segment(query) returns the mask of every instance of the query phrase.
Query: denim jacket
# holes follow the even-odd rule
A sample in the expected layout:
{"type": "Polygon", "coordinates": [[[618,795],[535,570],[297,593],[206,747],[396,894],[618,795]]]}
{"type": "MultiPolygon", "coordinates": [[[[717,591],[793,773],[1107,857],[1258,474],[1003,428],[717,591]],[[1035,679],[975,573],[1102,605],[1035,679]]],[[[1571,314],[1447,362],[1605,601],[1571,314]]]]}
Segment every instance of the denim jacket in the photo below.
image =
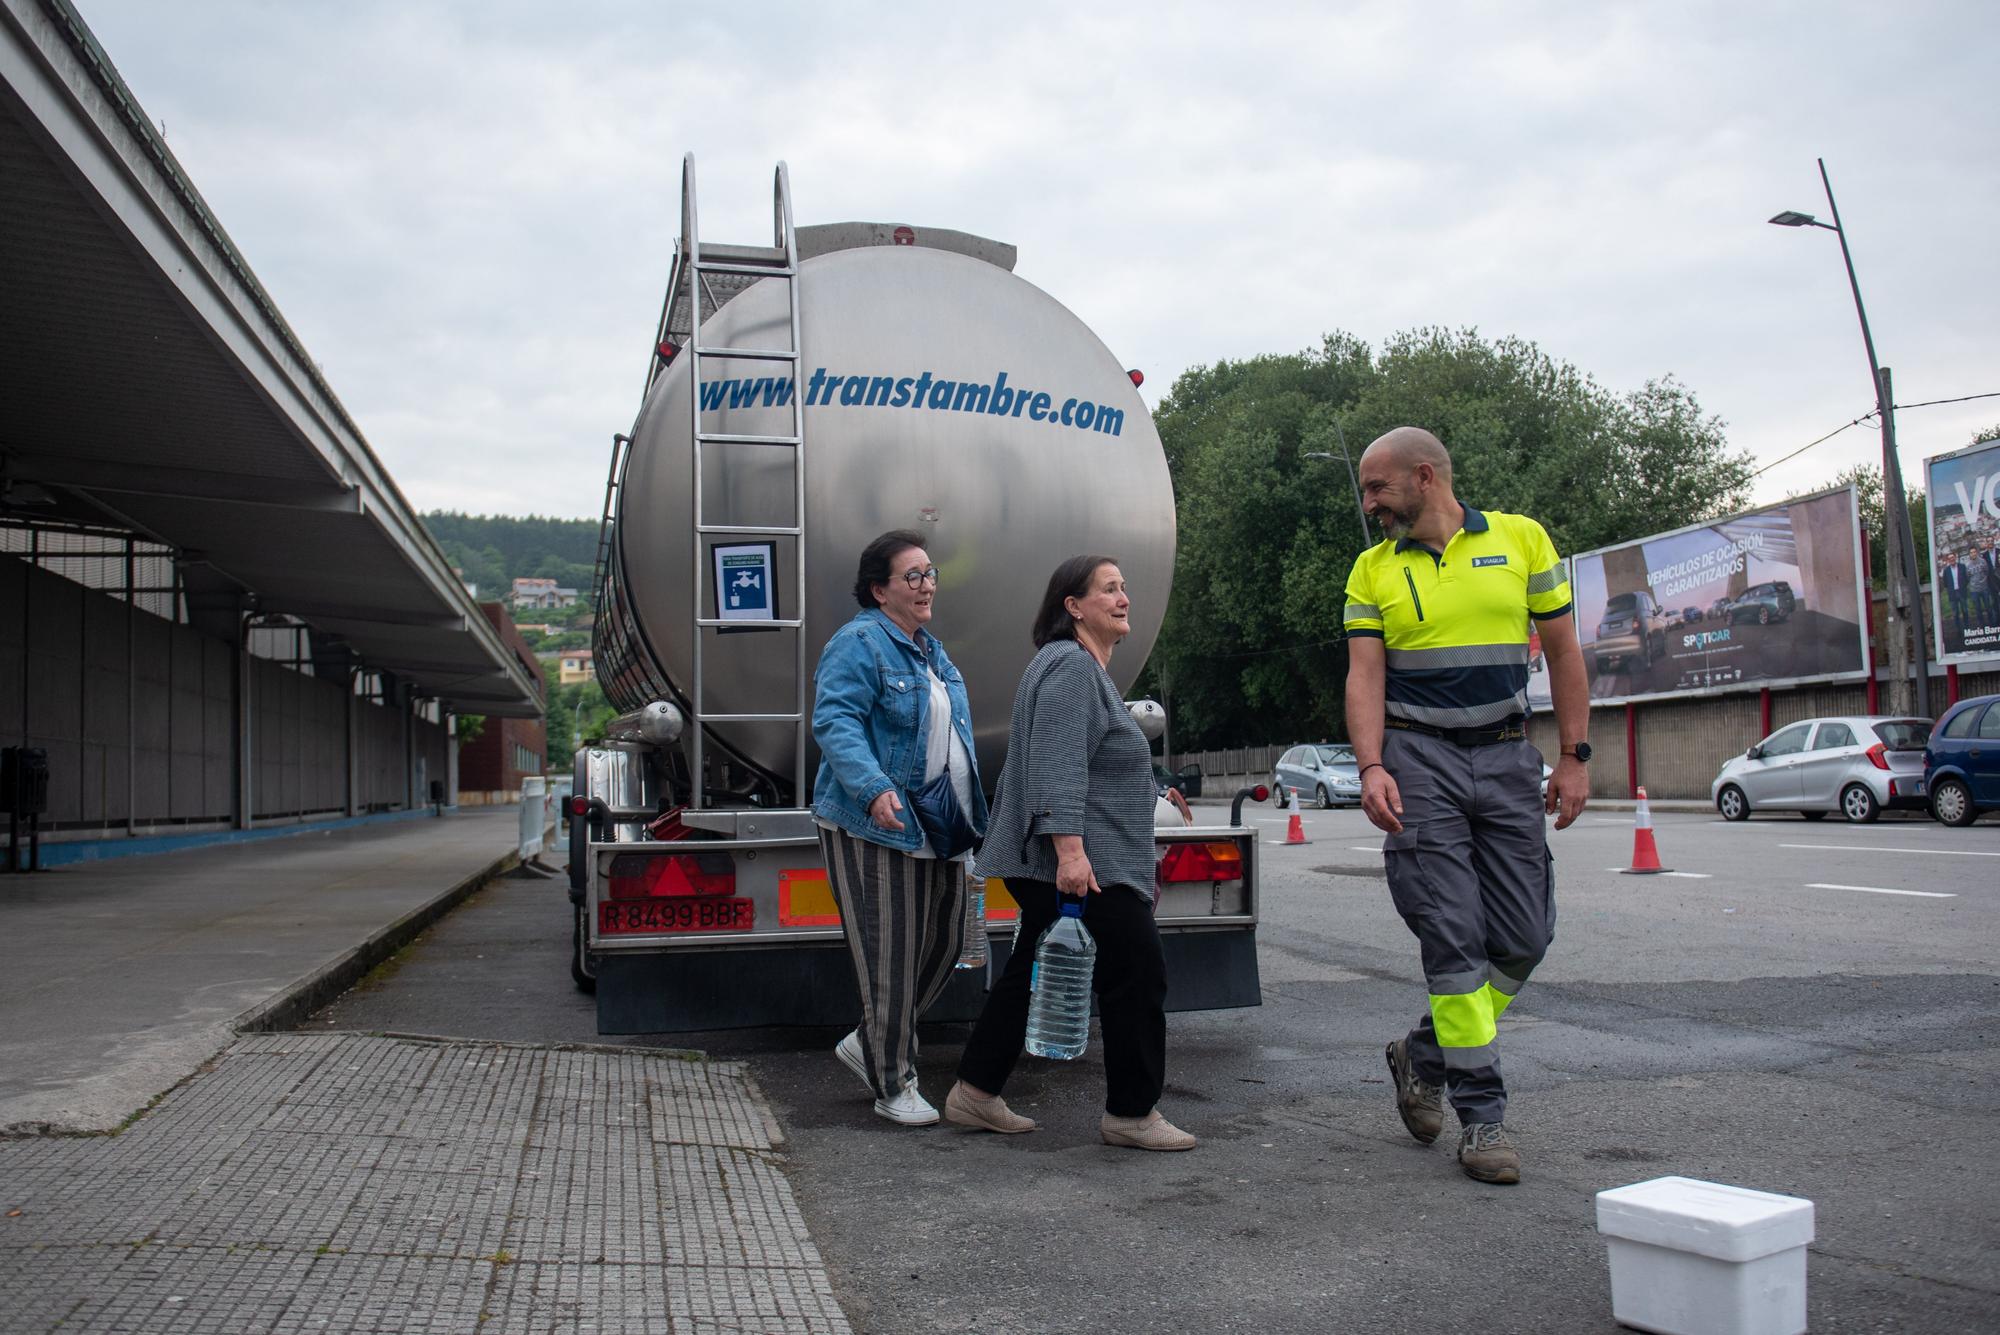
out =
{"type": "Polygon", "coordinates": [[[965,682],[937,638],[922,630],[915,642],[879,610],[860,611],[830,639],[822,652],[815,675],[813,734],[822,756],[814,787],[813,813],[857,837],[904,851],[918,850],[924,836],[910,808],[910,794],[923,784],[930,695],[926,665],[945,683],[952,708],[952,725],[972,764],[969,819],[980,834],[986,829],[987,809],[978,776],[965,682]],[[901,832],[877,826],[867,813],[874,799],[893,786],[904,804],[901,832]]]}

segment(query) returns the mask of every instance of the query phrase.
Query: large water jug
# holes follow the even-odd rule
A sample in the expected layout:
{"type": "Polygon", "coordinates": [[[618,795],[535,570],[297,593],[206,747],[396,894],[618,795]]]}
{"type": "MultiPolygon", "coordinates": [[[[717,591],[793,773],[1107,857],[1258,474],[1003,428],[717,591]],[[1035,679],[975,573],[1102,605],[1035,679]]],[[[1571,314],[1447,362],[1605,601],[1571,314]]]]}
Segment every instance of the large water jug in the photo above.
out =
{"type": "Polygon", "coordinates": [[[989,952],[986,917],[985,878],[975,870],[969,859],[966,868],[967,891],[962,951],[954,966],[959,969],[984,968],[988,962],[989,952]]]}
{"type": "Polygon", "coordinates": [[[1096,943],[1082,922],[1083,901],[1066,895],[1061,899],[1061,915],[1043,934],[1036,948],[1030,979],[1031,997],[1024,1049],[1031,1055],[1066,1060],[1080,1056],[1087,1044],[1096,943]]]}

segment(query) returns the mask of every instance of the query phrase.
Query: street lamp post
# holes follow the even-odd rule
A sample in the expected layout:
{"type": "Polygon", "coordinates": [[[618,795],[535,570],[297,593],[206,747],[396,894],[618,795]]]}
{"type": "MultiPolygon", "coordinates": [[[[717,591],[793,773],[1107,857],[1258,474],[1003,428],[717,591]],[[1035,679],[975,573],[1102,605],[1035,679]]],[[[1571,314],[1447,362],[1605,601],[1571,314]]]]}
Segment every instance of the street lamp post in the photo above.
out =
{"type": "Polygon", "coordinates": [[[1348,471],[1357,506],[1357,513],[1360,520],[1362,540],[1366,544],[1369,527],[1358,481],[1344,438],[1344,434],[1336,417],[1328,417],[1335,430],[1340,449],[1339,455],[1321,451],[1306,452],[1302,457],[1310,459],[1330,460],[1339,457],[1348,471]]]}
{"type": "Polygon", "coordinates": [[[1886,558],[1890,585],[1888,643],[1893,686],[1892,707],[1898,712],[1911,712],[1909,687],[1914,680],[1914,712],[1930,718],[1927,646],[1919,598],[1920,590],[1916,553],[1896,447],[1890,370],[1879,365],[1848,245],[1823,159],[1817,160],[1833,223],[1824,223],[1809,214],[1788,210],[1769,218],[1770,224],[1789,227],[1814,227],[1835,232],[1839,239],[1867,355],[1881,425],[1886,558]]]}

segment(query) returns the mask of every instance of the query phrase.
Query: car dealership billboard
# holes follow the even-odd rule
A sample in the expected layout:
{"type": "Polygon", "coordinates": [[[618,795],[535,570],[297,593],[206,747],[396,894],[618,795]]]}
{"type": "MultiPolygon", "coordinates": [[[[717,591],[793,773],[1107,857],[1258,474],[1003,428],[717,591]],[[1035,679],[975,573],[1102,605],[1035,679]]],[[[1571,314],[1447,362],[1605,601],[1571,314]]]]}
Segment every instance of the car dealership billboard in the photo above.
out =
{"type": "Polygon", "coordinates": [[[1865,613],[1858,514],[1854,490],[1848,487],[1578,555],[1570,562],[1572,589],[1592,701],[1598,703],[1866,675],[1865,613]]]}
{"type": "Polygon", "coordinates": [[[1936,657],[1940,662],[1955,663],[2000,655],[2000,438],[1925,461],[1931,559],[1932,619],[1936,657]]]}

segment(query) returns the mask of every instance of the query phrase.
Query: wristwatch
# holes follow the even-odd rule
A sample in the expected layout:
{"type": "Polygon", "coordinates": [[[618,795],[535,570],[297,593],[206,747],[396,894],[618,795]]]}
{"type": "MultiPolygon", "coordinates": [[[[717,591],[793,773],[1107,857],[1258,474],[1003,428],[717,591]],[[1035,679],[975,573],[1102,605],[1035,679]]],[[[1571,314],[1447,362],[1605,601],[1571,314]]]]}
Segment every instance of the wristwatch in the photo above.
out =
{"type": "Polygon", "coordinates": [[[1587,741],[1580,741],[1572,746],[1563,748],[1560,755],[1572,757],[1582,763],[1587,764],[1592,757],[1593,749],[1587,741]]]}

